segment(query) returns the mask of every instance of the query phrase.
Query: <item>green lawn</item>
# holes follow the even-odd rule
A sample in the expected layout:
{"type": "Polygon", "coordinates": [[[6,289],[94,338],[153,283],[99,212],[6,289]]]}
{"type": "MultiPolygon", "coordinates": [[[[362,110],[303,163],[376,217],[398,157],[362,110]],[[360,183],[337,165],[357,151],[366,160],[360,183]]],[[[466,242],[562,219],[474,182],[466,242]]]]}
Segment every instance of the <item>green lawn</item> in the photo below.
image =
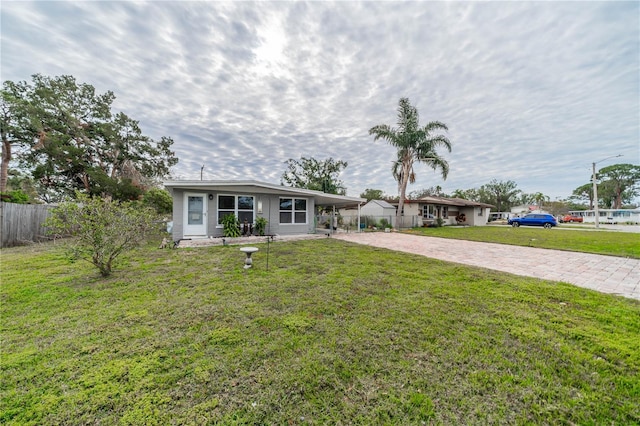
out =
{"type": "MultiPolygon", "coordinates": [[[[407,232],[416,234],[436,237],[460,239],[553,249],[584,252],[634,258],[640,258],[640,234],[621,232],[597,230],[579,230],[575,228],[567,229],[545,229],[541,227],[523,227],[515,228],[505,225],[492,225],[471,227],[448,226],[437,228],[415,228],[407,232]]],[[[561,226],[569,228],[570,224],[561,226]]]]}
{"type": "Polygon", "coordinates": [[[157,251],[155,244],[132,254],[105,280],[87,263],[69,263],[60,247],[49,245],[1,250],[2,356],[0,423],[11,425],[84,424],[113,425],[300,424],[640,424],[640,302],[567,285],[519,277],[329,239],[271,243],[266,271],[267,246],[260,243],[252,271],[242,269],[244,256],[236,246],[157,251]]]}

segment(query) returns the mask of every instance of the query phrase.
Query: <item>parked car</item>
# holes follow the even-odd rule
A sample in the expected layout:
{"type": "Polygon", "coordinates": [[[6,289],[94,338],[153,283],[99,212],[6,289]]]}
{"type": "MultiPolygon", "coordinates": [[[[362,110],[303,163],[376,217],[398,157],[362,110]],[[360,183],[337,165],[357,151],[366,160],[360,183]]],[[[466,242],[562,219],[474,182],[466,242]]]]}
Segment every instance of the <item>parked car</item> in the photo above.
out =
{"type": "Polygon", "coordinates": [[[517,217],[509,218],[508,223],[514,227],[525,226],[542,226],[546,228],[550,228],[557,225],[555,217],[549,214],[528,214],[523,217],[517,217]]]}
{"type": "Polygon", "coordinates": [[[562,223],[569,223],[578,222],[582,223],[583,221],[583,217],[574,215],[566,215],[564,216],[563,216],[558,220],[562,223]]]}

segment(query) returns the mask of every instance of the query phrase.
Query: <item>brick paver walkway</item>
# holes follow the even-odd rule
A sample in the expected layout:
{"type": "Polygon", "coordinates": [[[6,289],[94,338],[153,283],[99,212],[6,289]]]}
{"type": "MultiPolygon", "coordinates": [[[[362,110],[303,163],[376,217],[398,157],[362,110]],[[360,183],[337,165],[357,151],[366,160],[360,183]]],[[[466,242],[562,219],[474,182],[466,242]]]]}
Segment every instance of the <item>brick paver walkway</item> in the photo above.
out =
{"type": "Polygon", "coordinates": [[[603,292],[640,300],[640,260],[592,254],[497,244],[419,236],[397,233],[346,233],[335,234],[332,238],[421,255],[432,258],[506,272],[518,275],[534,277],[547,280],[560,281],[603,292]]]}

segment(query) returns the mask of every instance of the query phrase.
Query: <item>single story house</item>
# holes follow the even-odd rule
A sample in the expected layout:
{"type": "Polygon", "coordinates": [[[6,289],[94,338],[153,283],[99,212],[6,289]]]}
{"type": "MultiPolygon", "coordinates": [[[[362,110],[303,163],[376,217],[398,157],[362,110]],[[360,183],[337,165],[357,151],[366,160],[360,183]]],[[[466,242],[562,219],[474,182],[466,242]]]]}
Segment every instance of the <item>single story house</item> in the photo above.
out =
{"type": "Polygon", "coordinates": [[[482,226],[487,224],[490,211],[494,206],[489,204],[481,203],[459,198],[454,198],[431,196],[427,196],[416,200],[406,200],[403,209],[403,227],[420,226],[430,225],[439,219],[442,219],[444,225],[449,225],[460,224],[472,226],[482,226]]]}
{"type": "MultiPolygon", "coordinates": [[[[451,225],[460,224],[474,226],[485,226],[489,221],[492,205],[458,198],[428,196],[418,199],[409,199],[404,201],[401,228],[407,228],[425,226],[435,223],[438,219],[442,219],[444,225],[451,225]]],[[[396,214],[398,201],[371,200],[366,205],[359,208],[355,205],[347,206],[339,211],[342,217],[352,225],[358,212],[362,218],[372,219],[378,222],[382,219],[386,219],[395,229],[396,225],[396,214]]]]}
{"type": "Polygon", "coordinates": [[[395,225],[396,207],[384,200],[370,200],[368,203],[361,207],[360,212],[360,216],[373,222],[365,224],[368,226],[386,226],[383,221],[386,221],[386,224],[393,226],[395,225]]]}
{"type": "MultiPolygon", "coordinates": [[[[634,209],[598,209],[599,223],[618,223],[622,224],[626,223],[631,224],[640,224],[640,208],[636,208],[634,209]]],[[[583,217],[584,223],[595,223],[595,210],[581,210],[577,211],[569,211],[569,214],[583,217]]]]}
{"type": "Polygon", "coordinates": [[[366,199],[325,193],[318,191],[290,187],[250,180],[229,180],[223,181],[201,180],[164,181],[165,188],[173,195],[173,225],[172,230],[173,240],[204,238],[223,236],[223,226],[220,221],[226,215],[235,214],[241,224],[254,224],[257,217],[262,217],[267,220],[266,233],[270,235],[286,235],[316,233],[315,216],[319,208],[334,209],[347,205],[364,204],[366,199]]]}

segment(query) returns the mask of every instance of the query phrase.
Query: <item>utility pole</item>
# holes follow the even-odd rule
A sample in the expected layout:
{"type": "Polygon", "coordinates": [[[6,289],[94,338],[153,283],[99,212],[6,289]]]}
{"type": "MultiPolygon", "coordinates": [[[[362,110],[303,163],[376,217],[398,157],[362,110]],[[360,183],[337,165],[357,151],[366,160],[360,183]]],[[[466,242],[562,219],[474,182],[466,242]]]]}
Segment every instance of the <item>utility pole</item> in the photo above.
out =
{"type": "Polygon", "coordinates": [[[203,170],[205,165],[203,164],[201,168],[201,179],[200,179],[202,182],[203,178],[203,170]]]}
{"type": "Polygon", "coordinates": [[[599,229],[599,207],[597,191],[596,171],[595,167],[597,162],[593,162],[595,163],[592,163],[593,169],[592,173],[593,191],[594,203],[595,223],[595,227],[599,229]]]}

